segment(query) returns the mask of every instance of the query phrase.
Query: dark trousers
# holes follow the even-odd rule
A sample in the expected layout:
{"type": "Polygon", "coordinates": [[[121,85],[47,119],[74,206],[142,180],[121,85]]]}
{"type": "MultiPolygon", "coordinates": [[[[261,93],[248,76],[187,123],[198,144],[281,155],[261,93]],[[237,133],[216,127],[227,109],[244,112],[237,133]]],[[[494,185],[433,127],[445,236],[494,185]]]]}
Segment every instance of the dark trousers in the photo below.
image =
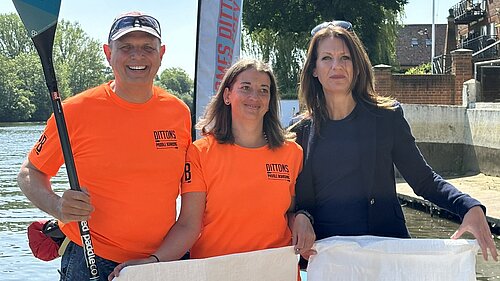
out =
{"type": "MultiPolygon", "coordinates": [[[[88,270],[84,255],[83,248],[71,241],[67,246],[67,247],[62,257],[61,264],[61,268],[60,272],[61,276],[60,281],[73,281],[82,280],[88,281],[90,277],[89,276],[89,270],[88,270]]],[[[107,281],[108,276],[119,263],[112,261],[96,256],[96,263],[98,268],[100,281],[107,281]]]]}

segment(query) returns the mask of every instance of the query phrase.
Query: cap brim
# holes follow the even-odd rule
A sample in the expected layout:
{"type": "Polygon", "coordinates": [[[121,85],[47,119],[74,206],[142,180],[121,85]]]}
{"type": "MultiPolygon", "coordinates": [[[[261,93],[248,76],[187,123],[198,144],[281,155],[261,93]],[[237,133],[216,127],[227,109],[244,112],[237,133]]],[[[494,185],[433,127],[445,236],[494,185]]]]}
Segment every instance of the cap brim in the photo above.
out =
{"type": "Polygon", "coordinates": [[[135,27],[125,28],[117,32],[112,36],[109,38],[111,42],[112,41],[116,40],[127,34],[131,32],[138,31],[145,32],[154,36],[161,40],[161,36],[159,35],[157,31],[152,28],[144,26],[138,26],[140,27],[135,27]]]}

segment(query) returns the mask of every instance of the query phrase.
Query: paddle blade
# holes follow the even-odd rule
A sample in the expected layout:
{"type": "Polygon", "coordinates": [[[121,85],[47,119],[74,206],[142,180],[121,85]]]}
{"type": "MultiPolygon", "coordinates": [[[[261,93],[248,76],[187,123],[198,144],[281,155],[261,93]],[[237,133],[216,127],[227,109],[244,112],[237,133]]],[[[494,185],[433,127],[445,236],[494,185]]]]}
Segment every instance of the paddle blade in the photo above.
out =
{"type": "Polygon", "coordinates": [[[42,33],[48,29],[56,25],[57,23],[59,12],[60,10],[61,0],[12,0],[20,17],[24,25],[28,32],[30,39],[42,33]]]}
{"type": "Polygon", "coordinates": [[[58,93],[56,77],[52,60],[52,56],[53,46],[61,2],[61,0],[12,0],[20,17],[24,25],[28,32],[28,35],[32,40],[39,55],[41,60],[46,82],[52,99],[59,98],[58,94],[54,97],[53,93],[58,93]]]}

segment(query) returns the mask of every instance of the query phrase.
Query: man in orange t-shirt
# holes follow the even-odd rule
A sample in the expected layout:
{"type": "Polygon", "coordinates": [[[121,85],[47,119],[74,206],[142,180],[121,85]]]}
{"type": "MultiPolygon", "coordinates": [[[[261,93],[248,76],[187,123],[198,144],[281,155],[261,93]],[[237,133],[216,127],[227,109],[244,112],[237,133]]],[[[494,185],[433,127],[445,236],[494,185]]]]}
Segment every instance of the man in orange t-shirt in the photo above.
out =
{"type": "Polygon", "coordinates": [[[184,169],[186,152],[191,142],[191,125],[189,109],[182,101],[163,90],[152,85],[166,47],[162,45],[159,23],[155,18],[138,12],[133,12],[119,16],[112,25],[108,44],[104,44],[105,55],[113,70],[115,80],[83,92],[66,100],[63,106],[77,172],[83,192],[67,190],[60,196],[53,191],[50,181],[64,162],[55,122],[53,115],[48,121],[46,129],[22,166],[18,179],[19,186],[26,195],[37,207],[58,219],[62,230],[71,241],[66,249],[61,262],[61,280],[89,279],[85,262],[77,221],[88,221],[101,280],[107,280],[107,276],[117,264],[130,259],[147,258],[159,247],[164,237],[176,221],[176,202],[184,169]]]}

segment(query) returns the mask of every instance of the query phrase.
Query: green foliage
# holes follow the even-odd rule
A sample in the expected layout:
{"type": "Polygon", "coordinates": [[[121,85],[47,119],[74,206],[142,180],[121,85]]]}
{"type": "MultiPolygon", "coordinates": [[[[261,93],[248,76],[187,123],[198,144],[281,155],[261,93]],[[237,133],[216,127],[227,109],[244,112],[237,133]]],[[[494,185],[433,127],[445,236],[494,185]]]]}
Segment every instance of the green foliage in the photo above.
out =
{"type": "Polygon", "coordinates": [[[405,73],[406,74],[431,74],[431,64],[432,63],[428,62],[412,68],[408,69],[405,73]]]}
{"type": "Polygon", "coordinates": [[[296,89],[298,82],[303,58],[305,54],[304,50],[307,43],[306,39],[298,33],[290,33],[286,34],[273,31],[269,29],[259,29],[250,34],[248,31],[244,30],[243,37],[243,49],[249,56],[261,59],[271,64],[278,81],[279,90],[283,99],[297,99],[296,89]],[[285,92],[289,94],[284,95],[285,92]]]}
{"type": "Polygon", "coordinates": [[[0,91],[2,94],[0,101],[0,120],[10,122],[29,118],[34,111],[35,107],[30,101],[33,93],[23,88],[21,79],[13,69],[15,70],[17,62],[8,58],[3,55],[0,55],[0,63],[2,66],[0,69],[0,91]]]}
{"type": "Polygon", "coordinates": [[[60,72],[59,83],[64,83],[66,87],[61,93],[64,98],[81,92],[87,89],[98,85],[106,81],[104,75],[106,71],[105,58],[103,53],[101,44],[96,40],[91,38],[83,31],[78,23],[71,23],[64,20],[58,23],[54,45],[54,56],[55,68],[60,72]]]}
{"type": "Polygon", "coordinates": [[[395,64],[395,52],[396,30],[399,23],[399,16],[408,0],[380,0],[376,1],[368,0],[351,1],[331,0],[245,0],[243,7],[243,20],[244,32],[242,45],[244,53],[268,61],[272,64],[279,82],[281,91],[289,93],[295,91],[301,66],[310,36],[310,30],[319,23],[334,20],[346,20],[352,23],[356,33],[363,42],[373,64],[395,64]]]}
{"type": "Polygon", "coordinates": [[[193,108],[193,96],[194,82],[189,76],[186,71],[180,68],[173,67],[165,69],[160,75],[154,83],[159,86],[168,90],[168,91],[184,101],[190,108],[193,108]]]}
{"type": "MultiPolygon", "coordinates": [[[[2,69],[0,71],[0,122],[7,121],[45,121],[52,111],[39,57],[30,38],[27,36],[25,28],[17,15],[13,14],[0,14],[0,53],[2,69]]],[[[59,92],[63,98],[76,94],[84,90],[102,83],[109,77],[110,69],[105,64],[104,56],[99,43],[95,40],[88,37],[78,24],[65,21],[60,21],[55,35],[53,58],[55,71],[57,76],[59,92]]]]}
{"type": "Polygon", "coordinates": [[[167,89],[180,93],[190,93],[193,89],[193,80],[189,76],[186,71],[180,68],[172,67],[174,68],[168,68],[163,71],[160,75],[159,80],[159,85],[167,89]]]}
{"type": "Polygon", "coordinates": [[[30,38],[26,35],[26,30],[17,14],[12,13],[10,14],[0,14],[0,26],[3,26],[0,30],[0,54],[1,54],[8,58],[13,58],[22,53],[28,53],[35,52],[34,46],[30,38]]]}

